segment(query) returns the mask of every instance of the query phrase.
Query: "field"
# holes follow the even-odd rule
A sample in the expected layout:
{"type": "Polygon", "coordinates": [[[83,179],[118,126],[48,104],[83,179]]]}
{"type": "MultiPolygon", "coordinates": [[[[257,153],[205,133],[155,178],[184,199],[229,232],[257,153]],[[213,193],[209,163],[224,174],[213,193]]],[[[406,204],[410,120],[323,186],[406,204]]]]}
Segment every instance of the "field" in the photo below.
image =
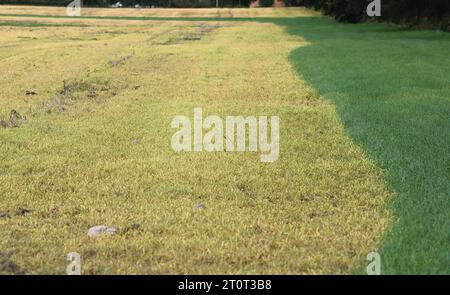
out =
{"type": "Polygon", "coordinates": [[[166,10],[90,10],[81,18],[66,18],[61,8],[0,6],[0,150],[0,273],[65,274],[67,252],[81,253],[83,274],[203,274],[358,273],[364,270],[366,254],[373,250],[381,252],[384,273],[449,273],[450,143],[448,128],[450,121],[450,37],[443,32],[409,31],[377,24],[357,25],[338,24],[306,9],[166,10]],[[194,107],[202,107],[205,115],[239,115],[246,116],[275,115],[280,117],[280,160],[261,164],[258,153],[175,153],[169,144],[172,136],[171,119],[180,114],[192,118],[194,107]],[[117,234],[88,238],[88,228],[101,224],[118,228],[117,234]]]}
{"type": "MultiPolygon", "coordinates": [[[[312,10],[301,7],[285,8],[279,8],[275,9],[269,8],[247,9],[237,8],[208,8],[194,9],[190,8],[186,9],[168,9],[162,8],[146,9],[124,8],[119,9],[111,8],[91,8],[85,7],[82,12],[82,16],[104,16],[109,17],[113,16],[122,17],[236,17],[240,18],[245,17],[255,17],[259,18],[266,17],[280,17],[284,18],[293,17],[317,16],[321,14],[312,10]]],[[[52,7],[24,6],[4,5],[1,9],[1,14],[39,15],[66,16],[66,7],[52,7]]]]}

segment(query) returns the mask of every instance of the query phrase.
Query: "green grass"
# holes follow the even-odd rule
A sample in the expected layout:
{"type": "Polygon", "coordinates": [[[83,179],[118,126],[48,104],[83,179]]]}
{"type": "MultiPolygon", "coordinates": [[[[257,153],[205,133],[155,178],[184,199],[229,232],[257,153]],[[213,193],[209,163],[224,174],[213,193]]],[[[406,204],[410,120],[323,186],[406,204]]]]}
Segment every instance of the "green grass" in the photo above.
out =
{"type": "Polygon", "coordinates": [[[290,35],[281,27],[271,23],[215,23],[206,31],[204,23],[152,23],[138,25],[122,20],[105,29],[104,20],[88,20],[93,25],[82,29],[74,27],[6,28],[0,35],[1,44],[8,44],[8,51],[0,54],[1,95],[0,116],[8,117],[12,108],[28,118],[19,128],[0,128],[0,214],[0,273],[18,273],[17,269],[3,267],[15,262],[25,274],[62,274],[65,270],[67,253],[75,251],[81,254],[84,274],[217,274],[348,273],[364,264],[367,253],[377,248],[390,219],[387,203],[391,194],[383,181],[381,172],[347,136],[333,106],[315,95],[295,71],[289,61],[289,52],[308,43],[290,35]],[[171,120],[178,115],[192,117],[194,107],[202,107],[205,115],[276,115],[280,117],[281,152],[279,160],[270,164],[260,162],[258,153],[175,153],[169,144],[175,130],[169,127],[171,120]],[[101,224],[117,227],[117,235],[89,239],[87,233],[89,227],[101,224]],[[61,103],[54,98],[62,89],[64,79],[71,92],[61,103]],[[198,203],[205,204],[205,209],[195,209],[198,203]],[[27,90],[35,91],[36,95],[25,95],[27,90]],[[194,40],[185,37],[193,34],[199,37],[194,40]],[[110,60],[124,60],[113,66],[110,60]]]}
{"type": "MultiPolygon", "coordinates": [[[[167,20],[211,21],[254,21],[278,24],[285,27],[290,35],[305,38],[310,44],[291,51],[290,60],[299,74],[322,96],[336,106],[345,130],[385,172],[385,177],[395,194],[391,206],[395,220],[384,239],[380,252],[382,256],[382,271],[386,274],[450,273],[450,131],[450,35],[440,32],[407,30],[380,24],[366,24],[360,25],[340,24],[325,18],[298,18],[294,19],[254,18],[229,19],[207,18],[112,17],[98,17],[88,16],[80,19],[167,20]]],[[[374,218],[372,222],[376,224],[378,220],[374,218]]]]}
{"type": "Polygon", "coordinates": [[[341,24],[322,18],[300,18],[294,21],[283,20],[276,23],[286,25],[289,33],[303,37],[313,44],[295,50],[290,57],[297,70],[313,88],[336,105],[346,130],[359,145],[385,170],[390,185],[396,194],[392,202],[393,213],[396,221],[386,238],[381,249],[383,273],[390,274],[396,273],[415,274],[423,273],[450,274],[450,73],[450,34],[441,32],[405,30],[380,24],[367,24],[359,25],[341,24]]]}

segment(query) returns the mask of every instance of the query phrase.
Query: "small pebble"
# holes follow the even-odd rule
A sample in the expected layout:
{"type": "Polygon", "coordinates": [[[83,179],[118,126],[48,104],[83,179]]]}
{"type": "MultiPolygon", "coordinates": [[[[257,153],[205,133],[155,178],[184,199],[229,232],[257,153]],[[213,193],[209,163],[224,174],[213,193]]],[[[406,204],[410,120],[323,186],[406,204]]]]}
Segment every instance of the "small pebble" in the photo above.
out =
{"type": "Polygon", "coordinates": [[[109,227],[101,225],[96,225],[98,226],[91,227],[88,231],[88,235],[89,237],[93,237],[102,234],[115,234],[117,231],[117,229],[113,227],[109,227]]]}
{"type": "Polygon", "coordinates": [[[205,209],[206,208],[204,204],[197,204],[196,207],[198,209],[205,209]]]}

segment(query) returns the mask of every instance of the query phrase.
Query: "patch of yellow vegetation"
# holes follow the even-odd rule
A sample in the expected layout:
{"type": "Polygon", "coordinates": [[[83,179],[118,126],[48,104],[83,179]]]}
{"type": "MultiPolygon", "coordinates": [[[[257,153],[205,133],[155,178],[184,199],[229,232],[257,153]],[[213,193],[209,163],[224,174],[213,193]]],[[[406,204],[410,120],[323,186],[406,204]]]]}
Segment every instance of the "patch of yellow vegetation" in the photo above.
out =
{"type": "MultiPolygon", "coordinates": [[[[197,9],[193,8],[180,8],[176,9],[168,8],[116,8],[90,8],[86,7],[82,9],[82,16],[130,16],[169,17],[293,17],[316,16],[321,14],[313,10],[303,7],[266,8],[257,8],[253,9],[247,8],[201,8],[197,9]]],[[[0,14],[26,14],[49,15],[66,15],[66,7],[25,6],[0,5],[0,14]]]]}
{"type": "Polygon", "coordinates": [[[70,27],[6,28],[0,36],[11,49],[0,58],[1,114],[14,109],[27,116],[28,122],[19,128],[0,128],[0,197],[0,211],[10,216],[0,219],[0,248],[27,273],[65,273],[67,252],[81,253],[83,273],[212,274],[348,273],[363,263],[367,253],[376,248],[389,220],[389,213],[385,206],[389,196],[380,172],[345,134],[334,108],[318,98],[291,67],[287,58],[290,51],[308,43],[289,35],[278,25],[257,23],[202,23],[129,26],[124,23],[117,27],[70,27]],[[279,161],[269,164],[259,162],[259,153],[174,153],[169,145],[174,130],[169,127],[175,115],[192,116],[193,107],[202,107],[205,115],[276,115],[280,117],[281,152],[279,161]],[[116,227],[120,231],[115,236],[87,238],[87,228],[100,224],[116,227]],[[63,103],[64,110],[60,112],[54,98],[62,89],[63,79],[72,83],[63,103]],[[186,34],[198,34],[200,26],[211,26],[211,32],[199,35],[200,40],[187,40],[186,34]],[[24,93],[29,87],[39,94],[27,97],[24,93]],[[15,214],[19,208],[31,209],[28,214],[15,214]],[[200,203],[205,205],[204,209],[194,208],[200,203]],[[51,108],[44,107],[50,100],[51,108]]]}

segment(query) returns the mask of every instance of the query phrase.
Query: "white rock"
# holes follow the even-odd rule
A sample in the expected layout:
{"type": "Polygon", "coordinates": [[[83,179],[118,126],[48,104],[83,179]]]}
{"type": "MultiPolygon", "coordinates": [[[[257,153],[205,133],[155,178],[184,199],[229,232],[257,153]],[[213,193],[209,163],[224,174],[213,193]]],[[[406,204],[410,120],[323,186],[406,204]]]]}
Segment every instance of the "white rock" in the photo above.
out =
{"type": "Polygon", "coordinates": [[[115,234],[117,231],[117,229],[113,227],[109,227],[101,225],[96,225],[98,226],[91,227],[88,231],[88,235],[89,237],[93,237],[102,234],[115,234]]]}

